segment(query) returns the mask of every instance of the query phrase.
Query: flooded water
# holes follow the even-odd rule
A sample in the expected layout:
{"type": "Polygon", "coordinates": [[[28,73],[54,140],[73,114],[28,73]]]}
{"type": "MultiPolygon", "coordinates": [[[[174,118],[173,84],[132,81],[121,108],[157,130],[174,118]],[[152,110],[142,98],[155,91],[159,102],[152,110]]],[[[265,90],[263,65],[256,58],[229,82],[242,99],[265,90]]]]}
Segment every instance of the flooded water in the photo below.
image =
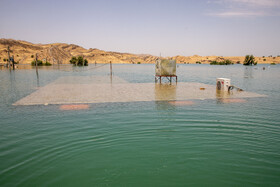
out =
{"type": "MultiPolygon", "coordinates": [[[[230,78],[232,84],[250,92],[267,96],[265,97],[249,97],[232,100],[229,98],[213,97],[206,99],[194,99],[187,101],[176,101],[176,96],[169,92],[169,97],[175,98],[170,101],[160,101],[92,103],[75,106],[58,104],[23,106],[15,106],[14,103],[27,96],[56,81],[63,79],[69,84],[77,84],[78,77],[92,77],[96,76],[109,77],[109,66],[103,66],[97,69],[94,65],[84,68],[65,66],[40,68],[37,76],[34,69],[26,68],[11,71],[4,69],[0,70],[0,186],[182,186],[189,186],[193,185],[206,186],[280,186],[280,93],[280,66],[259,65],[255,67],[246,67],[242,65],[224,66],[196,65],[179,65],[177,69],[178,82],[192,82],[215,86],[216,78],[222,77],[230,78]]],[[[154,65],[113,65],[113,75],[128,83],[150,84],[154,82],[154,65]]],[[[59,93],[53,92],[53,96],[62,97],[59,93]]]]}

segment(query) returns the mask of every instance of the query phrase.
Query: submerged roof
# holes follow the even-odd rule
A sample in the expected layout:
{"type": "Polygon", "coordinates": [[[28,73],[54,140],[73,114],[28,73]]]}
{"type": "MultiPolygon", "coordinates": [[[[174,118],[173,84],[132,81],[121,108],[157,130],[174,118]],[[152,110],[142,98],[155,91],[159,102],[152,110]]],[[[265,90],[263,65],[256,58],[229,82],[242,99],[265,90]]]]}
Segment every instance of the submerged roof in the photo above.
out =
{"type": "Polygon", "coordinates": [[[102,76],[76,76],[74,77],[62,77],[51,83],[45,86],[40,88],[36,91],[14,103],[14,105],[34,105],[57,104],[89,103],[125,102],[148,101],[174,101],[178,100],[182,101],[187,100],[202,99],[200,100],[208,99],[235,98],[258,97],[265,96],[250,92],[236,92],[229,94],[226,92],[217,92],[215,85],[210,85],[192,82],[179,82],[177,85],[148,83],[129,83],[122,79],[114,76],[111,80],[109,75],[108,77],[102,76]]]}

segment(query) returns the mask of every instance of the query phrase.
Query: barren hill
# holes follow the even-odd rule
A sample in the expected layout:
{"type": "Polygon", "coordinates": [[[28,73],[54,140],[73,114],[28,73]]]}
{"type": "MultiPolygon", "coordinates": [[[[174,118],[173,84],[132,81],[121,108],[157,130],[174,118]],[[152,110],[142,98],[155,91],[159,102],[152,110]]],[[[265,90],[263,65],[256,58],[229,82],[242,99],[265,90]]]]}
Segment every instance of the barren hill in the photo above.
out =
{"type": "MultiPolygon", "coordinates": [[[[39,60],[48,61],[54,64],[68,64],[72,56],[83,56],[87,59],[89,63],[106,63],[111,61],[113,63],[126,63],[130,64],[137,63],[154,63],[158,57],[150,55],[141,55],[126,53],[114,52],[110,52],[97,49],[86,49],[80,46],[72,44],[59,43],[47,44],[35,44],[28,42],[19,40],[7,39],[0,39],[0,63],[6,63],[6,59],[8,58],[7,51],[7,47],[10,46],[10,55],[14,57],[15,61],[21,64],[28,64],[32,62],[37,54],[39,60]]],[[[208,64],[212,61],[222,61],[228,59],[235,63],[243,63],[245,57],[232,57],[210,56],[203,56],[195,55],[193,56],[179,56],[169,57],[169,59],[175,59],[177,63],[192,64],[199,62],[203,64],[208,64]]],[[[276,57],[256,57],[257,63],[280,63],[280,56],[276,57]]]]}
{"type": "Polygon", "coordinates": [[[109,52],[97,49],[86,49],[77,45],[71,44],[60,43],[46,44],[35,44],[24,41],[19,40],[7,39],[0,39],[0,62],[4,64],[7,58],[7,47],[10,46],[11,54],[9,55],[14,56],[15,61],[21,64],[29,64],[34,60],[36,52],[39,60],[46,60],[52,63],[57,64],[68,64],[72,56],[84,56],[84,58],[88,59],[89,63],[106,63],[110,61],[113,63],[148,63],[154,63],[157,57],[150,55],[138,55],[126,53],[113,52],[109,52]]]}

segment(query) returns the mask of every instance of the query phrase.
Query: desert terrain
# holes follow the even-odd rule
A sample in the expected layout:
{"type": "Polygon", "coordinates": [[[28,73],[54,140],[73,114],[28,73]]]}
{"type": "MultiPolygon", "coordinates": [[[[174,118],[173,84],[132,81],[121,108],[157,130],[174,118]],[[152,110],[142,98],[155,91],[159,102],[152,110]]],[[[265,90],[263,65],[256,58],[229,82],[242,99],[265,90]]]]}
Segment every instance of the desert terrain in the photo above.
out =
{"type": "MultiPolygon", "coordinates": [[[[69,60],[74,56],[82,56],[87,59],[89,63],[107,63],[111,61],[113,63],[125,64],[150,63],[154,63],[158,56],[156,56],[145,54],[137,54],[114,52],[106,51],[94,48],[86,49],[80,46],[73,44],[58,43],[46,44],[34,44],[26,41],[10,39],[0,39],[0,64],[6,64],[8,57],[7,51],[8,45],[10,48],[10,56],[14,56],[15,62],[19,64],[30,64],[35,58],[36,53],[37,55],[37,59],[44,61],[47,61],[53,64],[69,64],[69,60]]],[[[204,56],[194,55],[192,56],[180,56],[166,57],[169,59],[175,59],[177,63],[182,64],[194,64],[198,62],[202,64],[208,64],[212,61],[216,61],[218,62],[226,60],[231,60],[234,64],[243,63],[245,56],[229,56],[225,57],[221,56],[204,56]]],[[[269,64],[273,63],[278,64],[280,63],[280,56],[268,56],[270,57],[264,56],[260,57],[255,57],[256,61],[260,64],[269,64]]]]}

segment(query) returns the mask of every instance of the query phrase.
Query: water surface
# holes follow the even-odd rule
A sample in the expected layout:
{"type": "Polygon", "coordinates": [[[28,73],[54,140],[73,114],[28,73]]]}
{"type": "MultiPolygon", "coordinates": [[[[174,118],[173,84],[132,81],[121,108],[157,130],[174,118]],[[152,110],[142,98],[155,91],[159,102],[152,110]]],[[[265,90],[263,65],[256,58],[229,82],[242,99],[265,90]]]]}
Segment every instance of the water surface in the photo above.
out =
{"type": "MultiPolygon", "coordinates": [[[[279,114],[280,108],[279,85],[280,71],[279,66],[259,65],[255,67],[245,67],[241,65],[225,66],[195,65],[179,65],[177,73],[180,82],[196,82],[213,85],[218,77],[230,78],[233,84],[247,91],[268,95],[263,98],[247,98],[245,103],[224,103],[214,99],[200,100],[195,100],[194,104],[176,106],[164,101],[154,102],[95,103],[85,110],[60,110],[60,105],[36,106],[12,106],[13,103],[61,77],[69,77],[69,83],[76,76],[109,76],[109,65],[97,68],[93,65],[85,68],[74,68],[70,66],[50,67],[39,69],[39,78],[34,69],[21,69],[14,71],[0,70],[0,186],[7,186],[123,186],[185,186],[189,185],[210,186],[280,186],[280,119],[279,114]]],[[[154,65],[113,65],[113,74],[131,83],[154,83],[154,65]]]]}

